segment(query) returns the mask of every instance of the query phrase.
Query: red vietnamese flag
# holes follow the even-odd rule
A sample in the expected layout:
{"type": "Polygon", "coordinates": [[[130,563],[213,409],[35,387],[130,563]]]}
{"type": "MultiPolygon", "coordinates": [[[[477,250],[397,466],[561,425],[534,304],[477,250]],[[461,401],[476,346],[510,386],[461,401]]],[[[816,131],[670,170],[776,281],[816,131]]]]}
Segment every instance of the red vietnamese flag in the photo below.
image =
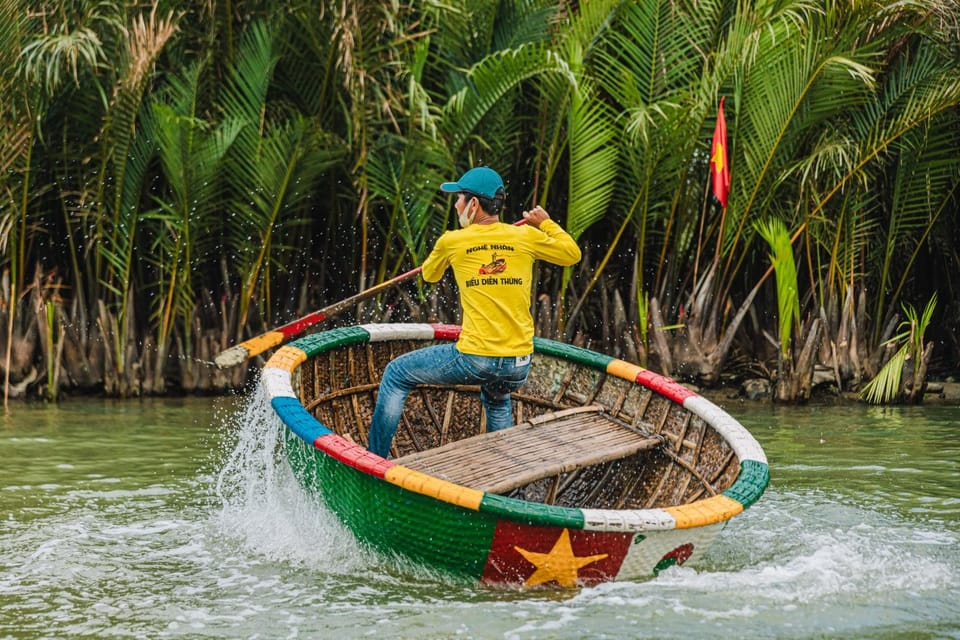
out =
{"type": "Polygon", "coordinates": [[[711,146],[710,163],[712,170],[712,186],[714,195],[719,201],[724,209],[727,207],[730,182],[727,148],[727,131],[723,108],[725,98],[721,97],[711,146]]]}

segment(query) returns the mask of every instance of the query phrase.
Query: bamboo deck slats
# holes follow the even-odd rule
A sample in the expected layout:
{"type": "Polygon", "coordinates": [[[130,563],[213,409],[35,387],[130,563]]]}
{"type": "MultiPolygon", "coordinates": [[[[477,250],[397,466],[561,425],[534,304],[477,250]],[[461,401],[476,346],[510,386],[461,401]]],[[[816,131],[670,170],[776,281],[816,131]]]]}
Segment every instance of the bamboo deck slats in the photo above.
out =
{"type": "Polygon", "coordinates": [[[585,406],[541,415],[505,430],[477,435],[436,448],[411,454],[397,459],[396,463],[442,479],[490,493],[503,493],[540,479],[623,458],[661,445],[664,438],[633,431],[595,406],[585,406]]]}

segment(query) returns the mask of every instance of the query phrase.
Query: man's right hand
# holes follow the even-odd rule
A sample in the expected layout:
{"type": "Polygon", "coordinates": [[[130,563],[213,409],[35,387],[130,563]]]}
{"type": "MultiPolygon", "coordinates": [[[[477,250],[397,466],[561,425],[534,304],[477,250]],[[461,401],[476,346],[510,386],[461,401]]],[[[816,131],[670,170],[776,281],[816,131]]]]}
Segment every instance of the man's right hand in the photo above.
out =
{"type": "Polygon", "coordinates": [[[523,212],[523,217],[528,223],[536,228],[538,228],[543,221],[551,219],[549,215],[545,209],[538,205],[531,210],[523,212]]]}

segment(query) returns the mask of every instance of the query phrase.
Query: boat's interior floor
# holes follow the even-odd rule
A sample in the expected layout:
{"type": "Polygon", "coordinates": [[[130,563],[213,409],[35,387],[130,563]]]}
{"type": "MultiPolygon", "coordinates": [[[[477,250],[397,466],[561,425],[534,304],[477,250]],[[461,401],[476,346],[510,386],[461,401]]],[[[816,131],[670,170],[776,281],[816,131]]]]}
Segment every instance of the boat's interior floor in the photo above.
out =
{"type": "Polygon", "coordinates": [[[544,414],[504,430],[480,434],[438,447],[397,458],[395,462],[409,468],[464,486],[490,493],[504,493],[543,478],[626,457],[661,445],[664,438],[645,433],[612,417],[601,406],[591,405],[544,414]]]}

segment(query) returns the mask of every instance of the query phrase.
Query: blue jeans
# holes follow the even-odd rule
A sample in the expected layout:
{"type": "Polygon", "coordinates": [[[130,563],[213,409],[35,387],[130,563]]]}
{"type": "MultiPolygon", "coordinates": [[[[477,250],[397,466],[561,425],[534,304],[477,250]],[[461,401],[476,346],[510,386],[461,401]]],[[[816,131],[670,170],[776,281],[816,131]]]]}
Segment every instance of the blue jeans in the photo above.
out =
{"type": "Polygon", "coordinates": [[[454,342],[423,348],[403,354],[389,363],[385,369],[380,385],[369,434],[369,450],[386,459],[399,422],[407,395],[419,384],[451,385],[456,384],[480,385],[481,402],[486,412],[488,432],[508,428],[512,423],[512,416],[510,394],[525,382],[531,357],[489,357],[464,354],[457,350],[454,342]]]}

